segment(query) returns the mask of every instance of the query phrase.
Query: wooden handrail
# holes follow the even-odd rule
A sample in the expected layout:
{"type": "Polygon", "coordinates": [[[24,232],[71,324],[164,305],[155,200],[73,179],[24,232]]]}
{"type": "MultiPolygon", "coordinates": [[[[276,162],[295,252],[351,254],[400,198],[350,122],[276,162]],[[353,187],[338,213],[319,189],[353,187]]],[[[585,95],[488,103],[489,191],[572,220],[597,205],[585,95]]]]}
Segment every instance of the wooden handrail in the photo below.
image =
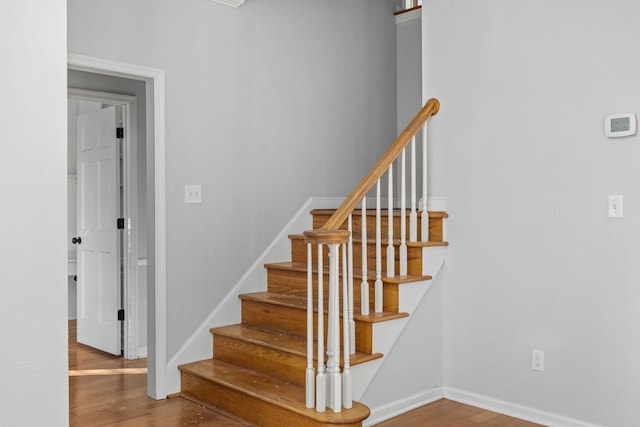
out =
{"type": "MultiPolygon", "coordinates": [[[[440,104],[437,99],[430,99],[342,204],[321,228],[304,231],[307,245],[307,362],[305,396],[306,406],[311,409],[315,403],[316,411],[323,412],[328,407],[338,413],[343,408],[352,408],[352,390],[349,358],[357,340],[353,318],[354,307],[353,294],[353,255],[351,229],[353,223],[349,220],[348,230],[339,229],[362,201],[362,252],[361,315],[369,315],[369,283],[367,277],[368,242],[366,228],[366,195],[377,183],[376,214],[376,279],[374,285],[376,314],[382,312],[384,308],[382,274],[380,196],[380,179],[390,168],[395,160],[402,154],[402,180],[401,233],[399,250],[400,258],[400,275],[407,276],[407,260],[405,201],[405,162],[404,151],[410,141],[415,141],[415,135],[421,129],[426,132],[425,122],[432,116],[438,113],[440,104]],[[314,285],[312,251],[313,245],[318,245],[317,277],[317,344],[318,354],[317,375],[314,379],[313,356],[313,312],[314,285]],[[324,344],[324,284],[323,245],[328,245],[329,274],[328,293],[329,299],[326,350],[326,369],[323,363],[325,359],[324,344]],[[340,303],[343,308],[343,331],[344,347],[341,351],[340,336],[340,303]],[[342,304],[340,300],[340,274],[342,274],[343,294],[342,304]],[[340,352],[344,355],[343,370],[340,374],[340,352]],[[338,259],[342,252],[342,261],[338,259]],[[339,268],[342,262],[342,273],[339,268]]],[[[411,162],[412,200],[409,223],[417,223],[415,204],[415,145],[412,144],[411,162]]],[[[390,215],[389,226],[392,230],[393,204],[390,204],[390,215]]],[[[394,252],[387,250],[387,259],[395,260],[394,252]]],[[[424,152],[426,155],[426,133],[423,133],[424,152]]],[[[391,230],[389,240],[393,241],[391,230]]]]}
{"type": "Polygon", "coordinates": [[[394,12],[394,16],[397,16],[406,13],[416,10],[420,9],[423,7],[420,5],[416,5],[418,6],[413,6],[409,8],[401,10],[394,12]]]}
{"type": "Polygon", "coordinates": [[[414,136],[421,128],[430,117],[438,113],[440,107],[440,103],[436,98],[431,98],[426,102],[424,106],[399,136],[342,204],[334,213],[321,229],[328,230],[337,230],[346,221],[348,217],[366,195],[387,170],[395,159],[399,156],[414,136]]]}

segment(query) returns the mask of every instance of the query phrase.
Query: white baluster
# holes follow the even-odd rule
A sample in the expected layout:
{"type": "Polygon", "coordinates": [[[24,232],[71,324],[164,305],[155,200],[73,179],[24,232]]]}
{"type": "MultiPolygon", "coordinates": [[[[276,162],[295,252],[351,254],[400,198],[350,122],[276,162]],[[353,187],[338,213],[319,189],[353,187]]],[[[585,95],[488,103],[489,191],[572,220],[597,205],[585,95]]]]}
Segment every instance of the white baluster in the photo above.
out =
{"type": "Polygon", "coordinates": [[[416,184],[416,157],[415,138],[415,134],[411,141],[411,165],[410,169],[411,189],[411,203],[409,221],[410,224],[409,239],[410,242],[417,242],[417,221],[416,198],[417,185],[416,184]]]}
{"type": "Polygon", "coordinates": [[[394,234],[393,227],[393,210],[394,206],[393,201],[393,164],[391,164],[388,170],[388,235],[387,258],[387,277],[395,277],[395,249],[393,243],[394,234]]]}
{"type": "Polygon", "coordinates": [[[342,404],[345,409],[350,409],[352,406],[352,381],[350,367],[350,348],[352,340],[349,320],[349,283],[347,269],[347,245],[343,243],[342,248],[343,282],[343,341],[344,341],[342,383],[342,404]]]}
{"type": "Polygon", "coordinates": [[[338,244],[333,243],[328,244],[329,250],[329,296],[328,319],[327,358],[328,401],[326,405],[335,412],[340,412],[342,407],[342,381],[340,373],[340,325],[339,320],[340,316],[339,305],[339,281],[338,244]]]}
{"type": "Polygon", "coordinates": [[[307,309],[307,357],[306,380],[306,408],[313,408],[315,400],[314,392],[315,386],[315,380],[314,382],[315,373],[313,365],[313,282],[312,255],[312,244],[308,244],[307,247],[307,309]]]}
{"type": "Polygon", "coordinates": [[[424,123],[422,130],[422,202],[423,200],[421,219],[421,241],[425,242],[429,241],[429,226],[428,203],[427,205],[428,197],[427,177],[428,171],[428,166],[427,159],[428,161],[427,142],[427,123],[424,123]]]}
{"type": "Polygon", "coordinates": [[[350,338],[349,354],[355,354],[355,332],[354,309],[353,269],[353,244],[352,221],[352,215],[349,215],[348,220],[348,230],[349,232],[348,249],[348,314],[350,338]]]}
{"type": "Polygon", "coordinates": [[[362,201],[362,210],[361,214],[362,222],[361,226],[362,240],[362,271],[361,294],[361,315],[369,315],[369,285],[367,279],[368,268],[367,263],[367,237],[366,214],[366,195],[362,201]]]}
{"type": "Polygon", "coordinates": [[[407,257],[406,234],[406,159],[405,150],[403,150],[401,154],[401,205],[400,226],[401,224],[399,253],[400,259],[400,265],[399,272],[400,276],[407,276],[407,257]]]}
{"type": "Polygon", "coordinates": [[[318,254],[318,295],[317,346],[318,353],[317,360],[316,393],[316,408],[317,412],[324,412],[326,408],[326,393],[327,395],[324,356],[324,299],[323,292],[323,244],[317,244],[318,254]]]}
{"type": "Polygon", "coordinates": [[[383,311],[383,284],[381,279],[382,275],[382,256],[381,233],[381,209],[380,186],[380,180],[378,180],[376,187],[376,278],[374,286],[374,296],[375,312],[379,313],[383,311]]]}

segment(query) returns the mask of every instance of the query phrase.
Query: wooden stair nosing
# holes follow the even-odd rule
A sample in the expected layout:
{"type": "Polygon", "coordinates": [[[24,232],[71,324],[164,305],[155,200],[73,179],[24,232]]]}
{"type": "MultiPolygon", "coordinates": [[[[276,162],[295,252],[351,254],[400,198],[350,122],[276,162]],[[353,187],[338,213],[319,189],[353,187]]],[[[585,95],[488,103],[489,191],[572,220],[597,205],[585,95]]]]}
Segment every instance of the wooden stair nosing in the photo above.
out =
{"type": "MultiPolygon", "coordinates": [[[[307,313],[306,309],[295,305],[274,303],[273,299],[264,301],[268,296],[263,295],[255,296],[248,296],[241,302],[243,323],[255,327],[265,329],[269,329],[300,336],[306,336],[307,332],[307,313]]],[[[355,320],[356,336],[355,335],[356,349],[361,352],[369,354],[373,354],[373,345],[372,338],[373,324],[366,322],[355,320]]],[[[328,314],[325,312],[323,317],[326,325],[328,325],[328,314]]],[[[317,311],[313,316],[315,325],[317,326],[317,311]]],[[[314,337],[317,337],[317,327],[313,328],[314,337]]],[[[325,340],[327,337],[328,330],[325,327],[325,340]]],[[[345,318],[340,316],[341,321],[345,318]]]]}
{"type": "MultiPolygon", "coordinates": [[[[245,300],[290,308],[305,311],[307,308],[306,297],[269,292],[257,292],[238,295],[241,300],[245,300]]],[[[378,313],[372,312],[368,315],[363,315],[358,311],[360,307],[354,307],[354,320],[366,323],[376,323],[408,317],[409,313],[399,312],[384,312],[378,313]]],[[[314,297],[314,313],[317,313],[317,301],[314,297]]],[[[343,316],[342,310],[340,310],[340,317],[343,316]]],[[[324,307],[329,307],[326,303],[324,307]]]]}
{"type": "MultiPolygon", "coordinates": [[[[305,407],[305,391],[304,387],[245,368],[215,359],[209,359],[179,366],[182,374],[203,380],[209,383],[220,385],[225,388],[277,407],[281,408],[320,423],[333,424],[356,425],[369,416],[369,409],[361,403],[354,401],[352,409],[336,413],[330,410],[321,413],[305,407]]],[[[201,399],[187,388],[182,394],[189,398],[201,399]]],[[[217,406],[214,400],[205,402],[217,406]]],[[[209,396],[212,400],[216,396],[209,396]]],[[[225,411],[229,408],[222,407],[225,411]]]]}
{"type": "MultiPolygon", "coordinates": [[[[447,246],[450,244],[445,241],[417,241],[413,242],[406,239],[405,244],[409,247],[422,247],[424,248],[428,247],[447,246]]],[[[357,232],[353,232],[353,243],[361,245],[362,241],[361,233],[357,232]]],[[[287,236],[291,240],[304,240],[304,234],[291,234],[287,236]]],[[[375,234],[368,234],[368,245],[372,246],[376,244],[375,238],[375,234]]],[[[381,240],[381,245],[386,248],[389,242],[388,237],[383,237],[381,240]]],[[[397,247],[401,244],[401,238],[393,238],[393,245],[397,247]]]]}
{"type": "MultiPolygon", "coordinates": [[[[306,358],[307,345],[306,338],[291,334],[267,330],[242,324],[236,324],[219,327],[211,328],[210,332],[215,335],[219,335],[261,346],[274,350],[288,353],[295,356],[306,358]]],[[[380,353],[367,354],[362,352],[357,352],[349,357],[349,361],[351,366],[377,359],[384,356],[380,353]]],[[[317,352],[314,350],[313,358],[317,363],[317,352]]],[[[317,349],[317,341],[314,340],[314,349],[317,349]]]]}
{"type": "MultiPolygon", "coordinates": [[[[309,212],[311,216],[316,215],[331,215],[337,210],[328,208],[326,209],[318,208],[320,209],[313,209],[309,212]]],[[[449,218],[449,216],[446,211],[428,211],[429,219],[449,218]]],[[[376,216],[376,208],[366,209],[366,216],[376,216]]],[[[400,216],[400,212],[401,212],[399,208],[393,208],[394,216],[400,216]]],[[[356,209],[352,212],[355,217],[356,215],[361,216],[361,209],[356,209]]],[[[381,209],[381,215],[388,215],[388,209],[381,209]]],[[[407,219],[409,216],[409,209],[407,209],[407,219]]],[[[422,213],[419,209],[417,212],[422,213]]]]}
{"type": "MultiPolygon", "coordinates": [[[[417,226],[420,234],[423,227],[428,229],[430,239],[436,241],[442,241],[443,237],[443,227],[444,219],[449,216],[445,211],[430,212],[428,220],[423,225],[422,216],[423,211],[417,211],[418,215],[418,219],[417,226]]],[[[334,211],[326,210],[310,211],[312,218],[312,228],[317,229],[323,228],[332,215],[334,211]]],[[[366,217],[367,228],[370,235],[376,228],[376,209],[368,209],[366,217]]],[[[399,235],[401,230],[401,225],[400,210],[394,210],[393,222],[394,234],[399,235]]],[[[353,230],[357,231],[363,222],[361,211],[357,210],[353,216],[353,230]]],[[[382,209],[380,219],[383,230],[387,229],[389,225],[389,217],[387,209],[382,209]]],[[[410,226],[410,212],[407,212],[405,219],[407,230],[410,226]]],[[[348,228],[346,219],[339,228],[343,230],[348,228]]]]}
{"type": "MultiPolygon", "coordinates": [[[[277,263],[268,263],[263,266],[268,269],[294,271],[302,273],[302,272],[307,273],[307,264],[298,262],[281,262],[277,263]]],[[[422,281],[432,280],[432,276],[429,275],[421,276],[412,275],[402,276],[397,275],[393,277],[387,277],[383,274],[381,281],[396,284],[412,283],[422,281]]],[[[355,270],[353,274],[354,279],[362,279],[362,272],[355,270]]],[[[369,270],[367,277],[374,280],[376,276],[376,271],[369,270]]],[[[314,263],[312,266],[314,275],[317,275],[318,271],[318,266],[314,263]]],[[[327,277],[329,273],[329,267],[325,265],[323,268],[327,277]]],[[[341,271],[338,275],[342,276],[341,271]]]]}

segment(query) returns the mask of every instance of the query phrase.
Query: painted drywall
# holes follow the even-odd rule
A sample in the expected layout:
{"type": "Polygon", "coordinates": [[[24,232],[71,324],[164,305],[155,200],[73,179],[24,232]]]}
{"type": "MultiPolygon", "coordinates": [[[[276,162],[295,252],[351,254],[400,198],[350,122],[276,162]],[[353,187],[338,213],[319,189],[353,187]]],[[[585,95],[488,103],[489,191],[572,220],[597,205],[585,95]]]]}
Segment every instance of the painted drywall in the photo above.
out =
{"type": "Polygon", "coordinates": [[[398,337],[390,351],[384,353],[380,369],[360,400],[371,408],[373,419],[367,421],[367,425],[381,420],[412,408],[411,405],[421,405],[434,393],[441,396],[442,375],[442,278],[436,275],[432,283],[421,283],[421,287],[428,288],[420,301],[415,301],[416,307],[411,312],[404,329],[392,336],[398,337]]]}
{"type": "Polygon", "coordinates": [[[67,268],[66,223],[66,57],[65,0],[35,0],[26,6],[19,2],[4,3],[0,8],[0,52],[2,56],[0,99],[0,115],[6,125],[0,149],[0,190],[2,230],[0,234],[0,324],[0,338],[4,347],[0,359],[0,376],[2,383],[0,394],[0,420],[3,425],[63,426],[68,424],[67,332],[66,272],[67,268]]]}
{"type": "Polygon", "coordinates": [[[640,112],[638,81],[640,66],[637,50],[639,3],[629,0],[600,2],[536,0],[429,0],[423,5],[424,98],[439,97],[443,106],[431,125],[432,193],[446,195],[450,215],[447,278],[444,284],[444,382],[447,387],[583,422],[611,427],[636,425],[640,416],[640,272],[638,236],[640,232],[640,136],[609,140],[603,133],[604,115],[619,112],[640,112]],[[624,219],[607,219],[607,194],[624,194],[624,219]],[[531,349],[545,351],[545,372],[531,370],[531,349]]]}
{"type": "Polygon", "coordinates": [[[68,2],[70,52],[158,68],[166,70],[167,125],[167,361],[173,355],[240,278],[303,202],[311,196],[346,195],[396,136],[395,2],[384,0],[355,0],[341,3],[306,0],[252,0],[236,10],[206,0],[73,1],[68,2]],[[203,204],[183,204],[185,184],[202,184],[203,204]]]}
{"type": "Polygon", "coordinates": [[[396,16],[397,30],[396,36],[397,54],[397,130],[398,134],[402,131],[416,114],[422,106],[422,48],[421,44],[422,32],[421,10],[413,10],[396,16]]]}

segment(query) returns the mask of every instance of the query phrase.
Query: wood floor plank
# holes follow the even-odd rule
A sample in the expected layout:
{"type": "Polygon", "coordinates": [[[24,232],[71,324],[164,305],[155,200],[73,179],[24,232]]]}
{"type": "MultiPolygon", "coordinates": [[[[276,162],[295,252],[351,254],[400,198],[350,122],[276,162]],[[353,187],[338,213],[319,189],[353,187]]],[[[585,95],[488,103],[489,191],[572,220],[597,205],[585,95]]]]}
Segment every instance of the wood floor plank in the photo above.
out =
{"type": "MultiPolygon", "coordinates": [[[[146,374],[115,374],[107,375],[74,376],[69,378],[69,418],[71,427],[123,426],[127,427],[150,426],[175,427],[190,426],[247,427],[246,423],[179,397],[165,400],[157,401],[146,396],[146,374]]],[[[539,425],[444,399],[375,425],[378,427],[535,427],[539,425]]],[[[95,350],[77,343],[75,333],[75,321],[69,321],[69,368],[73,370],[142,368],[146,367],[146,359],[130,361],[95,350]]]]}
{"type": "Polygon", "coordinates": [[[375,425],[375,427],[542,427],[537,424],[496,413],[449,400],[443,399],[408,412],[399,416],[382,422],[375,425]]]}
{"type": "Polygon", "coordinates": [[[76,342],[76,321],[69,321],[69,369],[74,372],[85,372],[89,370],[113,370],[110,375],[75,375],[69,377],[69,422],[71,427],[134,426],[156,426],[169,427],[198,426],[243,427],[247,424],[182,398],[176,398],[157,401],[146,396],[147,375],[130,369],[138,370],[146,367],[146,359],[129,361],[121,357],[113,356],[80,344],[76,342]]]}

